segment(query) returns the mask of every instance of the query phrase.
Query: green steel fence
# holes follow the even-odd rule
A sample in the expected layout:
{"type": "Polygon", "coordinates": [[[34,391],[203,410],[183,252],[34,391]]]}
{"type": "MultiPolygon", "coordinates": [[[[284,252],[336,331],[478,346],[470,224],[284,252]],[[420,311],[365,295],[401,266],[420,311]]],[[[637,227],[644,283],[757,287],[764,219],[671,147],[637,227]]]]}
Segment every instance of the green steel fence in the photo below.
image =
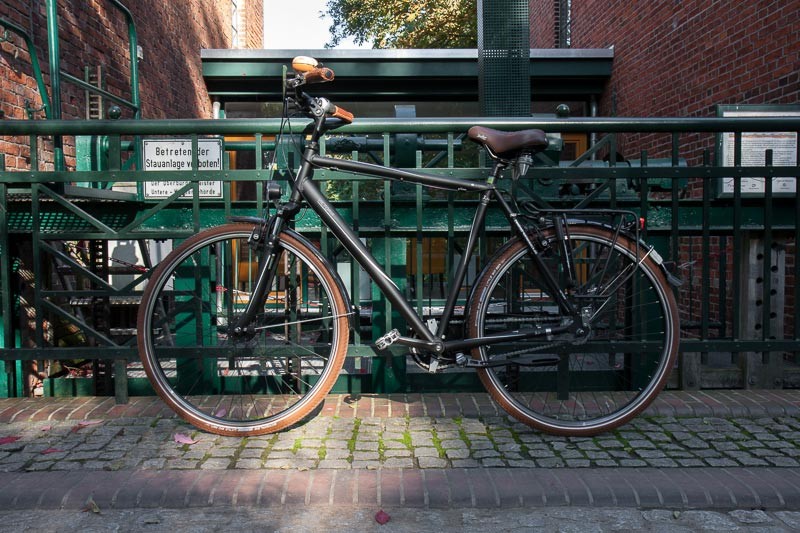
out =
{"type": "MultiPolygon", "coordinates": [[[[324,149],[341,157],[426,168],[430,171],[479,179],[485,175],[484,157],[462,134],[475,123],[502,129],[542,128],[552,136],[551,147],[522,181],[504,184],[519,200],[563,207],[624,207],[638,212],[644,221],[644,236],[666,260],[674,262],[684,283],[677,289],[682,321],[681,357],[669,386],[687,389],[796,387],[799,383],[800,322],[795,317],[800,266],[796,259],[800,209],[794,187],[800,172],[796,143],[800,120],[795,118],[633,119],[365,119],[340,129],[326,141],[324,149]],[[570,161],[560,161],[558,133],[592,134],[599,142],[570,161]]],[[[278,120],[66,121],[1,121],[0,134],[26,145],[30,168],[5,170],[0,156],[0,316],[2,320],[0,396],[29,394],[31,373],[42,373],[45,394],[115,394],[121,400],[147,390],[135,348],[135,307],[151,268],[175,242],[235,215],[254,215],[270,209],[262,198],[266,179],[284,180],[300,158],[302,124],[294,123],[293,134],[276,140],[278,120]],[[147,148],[141,166],[130,162],[142,139],[165,151],[183,139],[187,170],[147,171],[147,148]],[[91,150],[99,170],[53,171],[51,138],[56,136],[82,151],[91,150]],[[205,157],[223,142],[221,169],[210,170],[205,157]]],[[[477,197],[420,188],[333,171],[319,171],[314,177],[425,317],[436,317],[451,268],[462,249],[477,197]]],[[[317,243],[343,276],[361,316],[338,389],[352,392],[455,389],[478,386],[473,374],[456,370],[434,375],[421,372],[400,353],[376,355],[370,341],[398,320],[310,210],[297,217],[297,229],[317,243]]],[[[474,280],[482,263],[509,235],[500,212],[491,214],[469,277],[474,280]]],[[[171,155],[162,153],[159,165],[178,167],[171,155]]]]}

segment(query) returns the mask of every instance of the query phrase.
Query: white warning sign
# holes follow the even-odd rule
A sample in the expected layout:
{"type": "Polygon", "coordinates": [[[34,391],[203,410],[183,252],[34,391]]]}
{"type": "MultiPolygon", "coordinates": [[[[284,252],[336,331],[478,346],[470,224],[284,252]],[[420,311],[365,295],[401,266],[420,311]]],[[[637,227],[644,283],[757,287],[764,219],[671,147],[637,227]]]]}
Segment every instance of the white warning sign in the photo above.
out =
{"type": "MultiPolygon", "coordinates": [[[[143,166],[146,171],[191,171],[193,155],[191,140],[183,139],[143,140],[143,166]]],[[[197,156],[198,171],[222,171],[222,141],[218,139],[198,139],[197,156]]],[[[168,180],[170,181],[144,182],[144,199],[162,199],[168,197],[187,184],[186,180],[168,180]]],[[[222,181],[201,181],[199,185],[201,198],[222,198],[222,181]]],[[[189,190],[180,198],[192,198],[193,191],[189,190]]]]}

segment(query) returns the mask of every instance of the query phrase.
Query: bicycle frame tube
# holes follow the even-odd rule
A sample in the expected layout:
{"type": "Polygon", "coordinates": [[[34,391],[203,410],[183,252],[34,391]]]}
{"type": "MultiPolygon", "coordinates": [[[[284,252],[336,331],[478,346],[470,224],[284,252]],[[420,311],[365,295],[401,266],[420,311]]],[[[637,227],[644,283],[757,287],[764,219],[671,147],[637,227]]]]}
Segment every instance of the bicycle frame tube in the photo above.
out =
{"type": "MultiPolygon", "coordinates": [[[[378,262],[318,188],[311,179],[312,171],[301,167],[296,184],[297,188],[307,202],[355,260],[361,265],[393,306],[399,312],[419,338],[430,343],[436,342],[436,337],[425,325],[414,309],[391,279],[382,269],[378,262]]],[[[380,177],[457,191],[482,191],[489,196],[494,189],[493,185],[454,178],[436,176],[353,161],[340,160],[316,155],[309,149],[306,153],[306,162],[304,166],[343,170],[360,174],[380,177]]],[[[461,263],[467,264],[472,254],[470,249],[462,258],[461,263]]],[[[481,225],[485,212],[485,208],[476,217],[477,221],[481,225]]],[[[454,307],[455,299],[452,294],[448,299],[448,307],[454,307]]],[[[461,283],[454,283],[451,292],[456,294],[461,283]]],[[[465,270],[461,264],[459,271],[465,270]]]]}
{"type": "MultiPolygon", "coordinates": [[[[317,141],[323,125],[320,119],[315,125],[311,140],[304,152],[303,161],[292,187],[289,203],[297,207],[304,199],[344,247],[375,283],[387,299],[400,314],[422,342],[439,352],[443,349],[441,343],[457,302],[457,297],[466,275],[467,266],[472,257],[477,239],[484,222],[488,206],[492,199],[497,199],[512,226],[527,241],[529,248],[533,246],[509,206],[497,192],[494,183],[498,166],[486,182],[476,182],[453,177],[439,176],[356,161],[336,159],[319,155],[317,141]],[[434,335],[427,327],[397,286],[383,270],[375,258],[312,180],[315,168],[338,170],[417,184],[429,187],[455,191],[470,191],[483,193],[473,220],[465,252],[455,270],[454,277],[437,330],[434,335]]],[[[546,275],[545,284],[550,285],[557,298],[559,305],[574,315],[575,311],[552,278],[546,275]]],[[[469,345],[490,344],[501,340],[502,336],[496,338],[470,339],[469,345]]],[[[278,218],[286,219],[294,213],[290,209],[278,218]]],[[[522,336],[536,336],[542,333],[523,333],[522,336]]],[[[535,260],[542,261],[533,249],[535,260]]],[[[410,343],[413,339],[404,339],[410,343]]]]}

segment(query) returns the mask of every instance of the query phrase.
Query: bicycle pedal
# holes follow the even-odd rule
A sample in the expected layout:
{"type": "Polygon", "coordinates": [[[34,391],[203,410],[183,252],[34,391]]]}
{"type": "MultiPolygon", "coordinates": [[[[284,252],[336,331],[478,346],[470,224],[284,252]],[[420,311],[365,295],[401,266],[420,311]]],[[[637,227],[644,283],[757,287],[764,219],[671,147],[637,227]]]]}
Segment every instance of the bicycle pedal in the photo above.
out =
{"type": "Polygon", "coordinates": [[[396,342],[401,337],[400,333],[397,329],[393,329],[377,339],[375,342],[376,349],[380,351],[384,350],[396,342]]]}

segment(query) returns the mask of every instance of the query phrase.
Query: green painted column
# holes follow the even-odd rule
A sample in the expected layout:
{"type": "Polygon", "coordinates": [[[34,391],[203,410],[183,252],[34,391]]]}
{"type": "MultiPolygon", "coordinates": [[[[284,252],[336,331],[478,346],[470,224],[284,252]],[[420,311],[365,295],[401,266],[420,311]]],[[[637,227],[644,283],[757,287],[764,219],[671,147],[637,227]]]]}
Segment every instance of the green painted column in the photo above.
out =
{"type": "MultiPolygon", "coordinates": [[[[374,238],[371,242],[371,252],[402,292],[407,290],[407,240],[403,238],[374,238]]],[[[371,375],[372,379],[371,387],[373,392],[385,393],[400,392],[404,391],[406,387],[406,371],[405,356],[394,356],[388,349],[387,352],[373,358],[371,375]]],[[[385,299],[376,285],[372,284],[372,336],[374,340],[394,328],[398,329],[402,334],[406,334],[407,324],[385,299]]],[[[386,235],[390,234],[387,227],[386,235]]]]}
{"type": "Polygon", "coordinates": [[[530,28],[528,0],[478,0],[478,44],[479,94],[482,116],[530,116],[531,89],[530,84],[530,28]]]}

